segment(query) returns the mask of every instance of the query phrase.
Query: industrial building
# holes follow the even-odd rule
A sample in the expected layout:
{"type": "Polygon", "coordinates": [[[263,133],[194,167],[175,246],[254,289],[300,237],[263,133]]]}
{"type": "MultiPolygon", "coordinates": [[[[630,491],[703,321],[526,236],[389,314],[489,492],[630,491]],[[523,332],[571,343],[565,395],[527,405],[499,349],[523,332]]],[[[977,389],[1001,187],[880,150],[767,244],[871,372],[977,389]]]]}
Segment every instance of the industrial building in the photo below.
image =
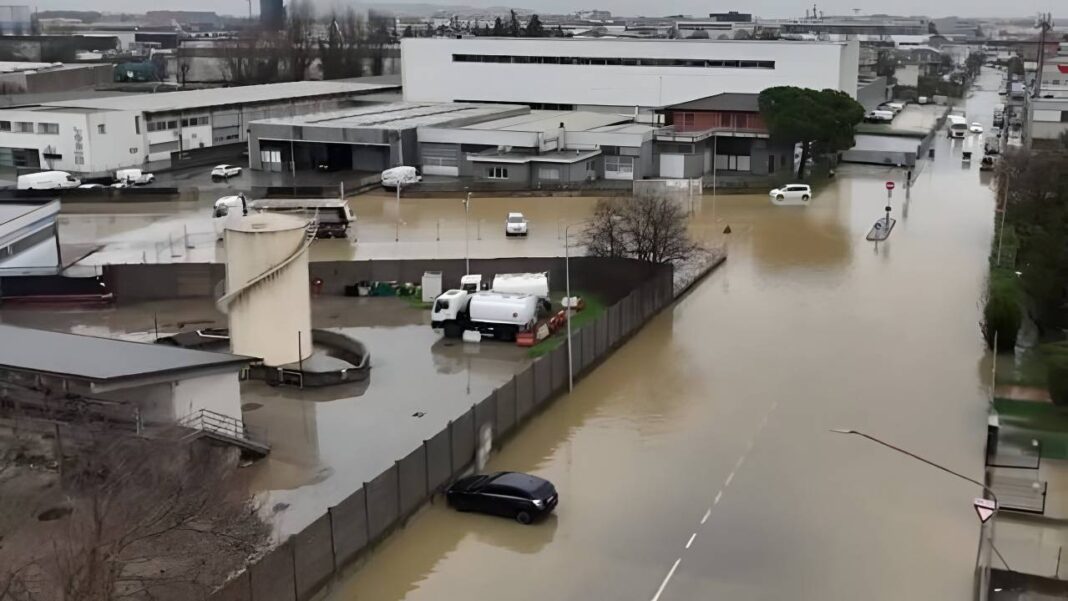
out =
{"type": "Polygon", "coordinates": [[[127,167],[165,168],[192,158],[216,155],[224,157],[241,151],[247,140],[249,122],[276,116],[294,116],[337,109],[360,96],[397,88],[386,84],[316,81],[295,82],[239,87],[59,101],[0,109],[0,167],[12,167],[29,171],[41,169],[63,170],[82,177],[101,177],[127,167]]]}
{"type": "Polygon", "coordinates": [[[6,95],[66,92],[81,89],[90,90],[96,87],[111,84],[114,80],[114,65],[107,63],[78,63],[68,64],[60,63],[0,62],[0,93],[6,95]]]}
{"type": "Polygon", "coordinates": [[[857,42],[821,42],[694,40],[481,38],[407,38],[402,41],[402,73],[405,98],[411,101],[448,102],[497,102],[527,104],[534,108],[588,110],[619,110],[625,112],[662,107],[722,93],[758,93],[771,86],[789,85],[819,89],[837,89],[856,96],[859,50],[857,42]]]}
{"type": "Polygon", "coordinates": [[[271,171],[316,168],[332,170],[380,171],[391,166],[419,164],[416,128],[433,125],[456,126],[527,112],[527,106],[397,102],[343,109],[295,117],[280,117],[256,121],[250,124],[249,150],[250,168],[271,171]]]}
{"type": "Polygon", "coordinates": [[[119,423],[124,420],[140,429],[147,426],[186,423],[208,428],[202,421],[189,419],[207,412],[218,417],[218,428],[231,423],[240,430],[242,422],[239,375],[254,359],[242,356],[150,344],[0,325],[0,336],[5,342],[0,348],[0,386],[23,390],[24,410],[36,404],[44,408],[56,404],[80,404],[98,411],[119,423]]]}

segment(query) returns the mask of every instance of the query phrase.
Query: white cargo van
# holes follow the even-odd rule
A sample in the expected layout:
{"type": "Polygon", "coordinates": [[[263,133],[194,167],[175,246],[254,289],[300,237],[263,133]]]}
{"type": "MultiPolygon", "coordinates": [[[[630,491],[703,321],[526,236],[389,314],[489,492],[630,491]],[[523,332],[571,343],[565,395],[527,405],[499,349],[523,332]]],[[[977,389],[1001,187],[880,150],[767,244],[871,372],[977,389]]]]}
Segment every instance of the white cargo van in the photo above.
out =
{"type": "Polygon", "coordinates": [[[130,185],[145,185],[154,182],[154,175],[150,173],[144,173],[140,168],[128,168],[115,171],[115,178],[116,182],[123,183],[130,185]]]}
{"type": "Polygon", "coordinates": [[[46,171],[17,176],[17,189],[22,190],[41,190],[64,189],[76,188],[81,185],[81,181],[65,171],[46,171]]]}
{"type": "Polygon", "coordinates": [[[405,186],[420,182],[422,178],[417,172],[415,167],[407,166],[401,166],[384,170],[381,175],[381,182],[383,187],[390,188],[394,188],[398,186],[405,186]]]}
{"type": "Polygon", "coordinates": [[[866,118],[869,122],[881,122],[886,123],[891,122],[896,114],[891,110],[871,110],[868,114],[866,118]]]}

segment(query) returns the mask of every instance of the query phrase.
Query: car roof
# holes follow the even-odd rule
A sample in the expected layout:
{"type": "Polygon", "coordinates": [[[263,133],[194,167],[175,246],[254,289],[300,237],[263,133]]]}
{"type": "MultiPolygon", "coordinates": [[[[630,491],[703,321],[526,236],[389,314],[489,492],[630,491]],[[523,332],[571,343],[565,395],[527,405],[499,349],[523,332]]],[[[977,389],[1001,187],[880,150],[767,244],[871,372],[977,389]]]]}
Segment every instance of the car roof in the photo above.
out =
{"type": "Polygon", "coordinates": [[[524,215],[520,212],[509,212],[508,215],[508,217],[519,216],[517,217],[521,217],[524,215]]]}
{"type": "Polygon", "coordinates": [[[528,474],[513,472],[501,472],[494,475],[485,484],[501,485],[516,488],[531,493],[535,492],[548,481],[528,474]]]}

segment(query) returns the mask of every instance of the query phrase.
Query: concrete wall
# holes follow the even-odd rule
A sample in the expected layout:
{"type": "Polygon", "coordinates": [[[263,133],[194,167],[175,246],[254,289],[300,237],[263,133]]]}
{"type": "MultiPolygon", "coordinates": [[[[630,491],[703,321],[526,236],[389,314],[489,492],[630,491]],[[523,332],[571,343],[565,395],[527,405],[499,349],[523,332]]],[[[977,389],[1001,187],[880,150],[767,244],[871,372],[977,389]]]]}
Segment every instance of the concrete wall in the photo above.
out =
{"type": "Polygon", "coordinates": [[[855,96],[859,52],[857,43],[681,40],[529,39],[519,38],[407,38],[402,41],[402,74],[405,99],[417,101],[449,101],[462,100],[623,106],[660,106],[684,102],[724,92],[756,93],[775,85],[791,85],[818,89],[833,88],[855,96]],[[775,61],[774,69],[762,68],[541,64],[454,62],[453,54],[708,60],[775,61]]]}
{"type": "Polygon", "coordinates": [[[242,418],[238,371],[213,374],[179,380],[174,383],[172,394],[173,414],[179,419],[204,410],[232,417],[240,422],[242,418]]]}

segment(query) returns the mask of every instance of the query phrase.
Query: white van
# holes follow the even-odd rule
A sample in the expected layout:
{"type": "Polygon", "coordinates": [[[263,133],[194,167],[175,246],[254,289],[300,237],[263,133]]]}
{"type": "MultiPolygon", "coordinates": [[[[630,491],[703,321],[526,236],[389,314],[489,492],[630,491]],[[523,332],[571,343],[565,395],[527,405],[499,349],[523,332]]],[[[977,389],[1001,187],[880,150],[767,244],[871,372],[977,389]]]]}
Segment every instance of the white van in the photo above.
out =
{"type": "Polygon", "coordinates": [[[384,170],[381,175],[381,182],[383,187],[390,188],[394,188],[398,186],[405,186],[420,182],[422,178],[413,166],[400,166],[384,170]]]}
{"type": "Polygon", "coordinates": [[[130,185],[145,185],[154,182],[154,175],[150,173],[144,173],[140,168],[128,168],[115,171],[115,178],[116,182],[123,183],[130,185]]]}
{"type": "Polygon", "coordinates": [[[873,110],[868,113],[866,119],[870,122],[892,122],[895,114],[892,110],[873,110]]]}
{"type": "Polygon", "coordinates": [[[79,179],[64,171],[46,171],[17,176],[17,189],[22,190],[40,190],[63,189],[77,188],[82,183],[79,179]]]}

